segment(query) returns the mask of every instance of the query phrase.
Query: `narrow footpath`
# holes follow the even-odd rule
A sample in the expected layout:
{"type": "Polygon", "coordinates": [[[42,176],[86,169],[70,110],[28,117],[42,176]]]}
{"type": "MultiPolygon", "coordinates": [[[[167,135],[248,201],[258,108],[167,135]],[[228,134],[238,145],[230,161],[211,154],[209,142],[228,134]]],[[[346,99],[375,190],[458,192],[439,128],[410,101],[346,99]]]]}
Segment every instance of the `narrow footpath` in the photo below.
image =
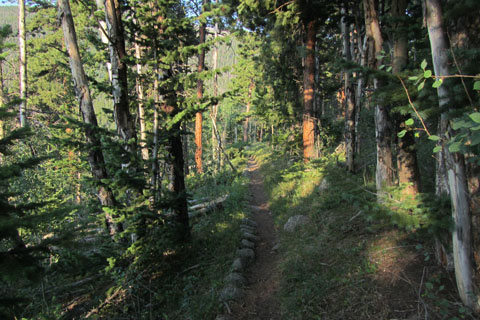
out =
{"type": "Polygon", "coordinates": [[[256,259],[254,263],[249,269],[246,274],[248,282],[245,292],[245,299],[232,307],[232,314],[235,320],[251,320],[255,319],[268,320],[273,320],[280,319],[280,307],[279,303],[276,299],[276,293],[279,287],[278,255],[272,250],[276,243],[276,232],[271,214],[268,207],[267,198],[264,190],[262,178],[257,163],[252,157],[248,163],[248,169],[250,181],[250,194],[251,192],[250,204],[252,212],[252,219],[258,224],[257,231],[258,241],[255,249],[256,259]]]}

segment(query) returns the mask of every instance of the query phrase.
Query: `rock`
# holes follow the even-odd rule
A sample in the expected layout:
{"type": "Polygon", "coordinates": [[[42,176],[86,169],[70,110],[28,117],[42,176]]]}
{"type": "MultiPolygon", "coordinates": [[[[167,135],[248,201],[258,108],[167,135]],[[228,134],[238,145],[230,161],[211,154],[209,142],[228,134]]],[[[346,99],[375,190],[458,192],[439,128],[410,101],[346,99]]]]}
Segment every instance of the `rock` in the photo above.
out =
{"type": "Polygon", "coordinates": [[[310,223],[310,219],[306,216],[302,215],[296,215],[291,217],[290,217],[287,222],[284,226],[284,230],[288,232],[293,232],[300,227],[309,223],[310,223]]]}
{"type": "Polygon", "coordinates": [[[233,318],[227,315],[220,315],[216,317],[215,320],[233,320],[233,318]]]}
{"type": "Polygon", "coordinates": [[[245,248],[253,249],[255,245],[254,243],[246,239],[242,239],[241,244],[242,247],[245,248]]]}
{"type": "Polygon", "coordinates": [[[238,249],[237,252],[237,257],[243,260],[241,261],[244,262],[245,265],[250,265],[248,264],[252,263],[255,258],[255,254],[253,250],[248,248],[243,248],[245,249],[238,249]]]}
{"type": "Polygon", "coordinates": [[[272,252],[276,253],[278,252],[280,248],[280,244],[275,244],[272,248],[272,252]]]}
{"type": "Polygon", "coordinates": [[[242,221],[243,226],[244,225],[247,225],[251,227],[255,227],[254,228],[258,227],[258,224],[254,221],[250,219],[246,218],[245,217],[242,221]]]}
{"type": "Polygon", "coordinates": [[[233,272],[243,271],[245,269],[245,265],[242,259],[238,258],[236,258],[233,262],[231,266],[232,273],[233,272]]]}
{"type": "Polygon", "coordinates": [[[330,187],[329,184],[326,179],[323,179],[318,188],[318,190],[320,193],[326,190],[330,187]]]}
{"type": "Polygon", "coordinates": [[[241,274],[236,272],[232,272],[225,278],[225,282],[226,282],[235,286],[242,286],[246,284],[246,280],[241,274]]]}
{"type": "Polygon", "coordinates": [[[244,231],[243,234],[243,238],[250,241],[255,242],[256,242],[260,239],[259,238],[251,233],[247,232],[244,231]]]}
{"type": "Polygon", "coordinates": [[[249,227],[250,226],[241,225],[240,228],[241,231],[246,232],[253,234],[255,234],[255,228],[249,227]]]}
{"type": "Polygon", "coordinates": [[[232,286],[227,286],[220,292],[219,297],[220,301],[224,302],[227,301],[236,300],[241,298],[244,296],[244,292],[242,289],[232,286]]]}

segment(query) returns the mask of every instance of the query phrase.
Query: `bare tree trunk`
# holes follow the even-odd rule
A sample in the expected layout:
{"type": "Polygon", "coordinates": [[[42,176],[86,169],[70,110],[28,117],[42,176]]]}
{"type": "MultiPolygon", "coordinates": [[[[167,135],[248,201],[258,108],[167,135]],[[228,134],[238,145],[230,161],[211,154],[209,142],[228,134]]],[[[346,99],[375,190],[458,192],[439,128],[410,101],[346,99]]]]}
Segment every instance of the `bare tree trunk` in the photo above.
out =
{"type": "MultiPolygon", "coordinates": [[[[101,147],[101,143],[99,138],[94,131],[94,128],[98,127],[96,116],[94,110],[86,76],[82,64],[78,47],[75,29],[70,7],[68,0],[58,0],[59,13],[61,17],[65,43],[69,57],[69,61],[75,88],[75,92],[80,104],[80,108],[84,123],[88,125],[85,128],[85,134],[87,142],[90,146],[87,157],[89,163],[91,168],[92,175],[99,185],[98,193],[98,197],[102,206],[111,207],[116,203],[112,192],[107,186],[102,183],[102,180],[108,178],[105,167],[105,163],[101,147]]],[[[106,218],[106,223],[111,236],[122,230],[121,224],[115,224],[111,215],[107,211],[106,218]]]]}
{"type": "Polygon", "coordinates": [[[154,108],[153,131],[153,137],[152,164],[152,186],[154,198],[154,203],[156,203],[158,199],[158,194],[159,186],[158,188],[159,180],[158,182],[159,174],[158,152],[159,146],[159,125],[158,121],[159,115],[158,111],[159,105],[159,73],[157,61],[157,45],[155,41],[154,54],[154,67],[153,71],[154,77],[153,93],[154,99],[154,108]]]}
{"type": "MultiPolygon", "coordinates": [[[[99,25],[99,34],[101,42],[107,47],[109,42],[107,35],[108,30],[106,22],[104,20],[100,20],[98,21],[99,25]]],[[[109,80],[112,81],[112,69],[111,64],[108,60],[107,62],[105,62],[107,69],[108,74],[109,76],[109,80]]],[[[103,0],[96,0],[97,10],[105,11],[103,0]]]]}
{"type": "MultiPolygon", "coordinates": [[[[384,193],[384,188],[393,185],[394,170],[393,167],[393,157],[391,147],[391,125],[387,108],[378,104],[375,107],[375,117],[376,137],[377,153],[376,176],[376,182],[377,192],[380,196],[384,193]]],[[[373,49],[373,54],[369,56],[370,66],[378,70],[382,63],[382,59],[378,58],[381,53],[383,44],[383,39],[381,34],[377,11],[375,8],[375,0],[363,0],[367,38],[373,49]]],[[[374,89],[377,90],[380,88],[380,82],[378,78],[374,78],[374,89]]],[[[382,197],[379,197],[380,202],[382,197]]]]}
{"type": "Polygon", "coordinates": [[[313,110],[314,96],[315,56],[315,48],[317,29],[317,24],[316,20],[312,20],[304,23],[306,30],[306,55],[304,71],[304,87],[303,98],[304,102],[303,121],[303,158],[306,163],[315,157],[315,150],[314,146],[315,140],[315,124],[313,110]]]}
{"type": "MultiPolygon", "coordinates": [[[[407,184],[403,192],[404,195],[415,196],[419,191],[420,181],[420,177],[417,159],[414,132],[411,130],[407,130],[406,134],[398,140],[398,152],[397,157],[398,179],[400,185],[407,184]]],[[[402,72],[406,65],[408,60],[408,52],[407,37],[403,31],[406,26],[403,20],[406,16],[407,0],[392,0],[392,16],[397,22],[394,27],[395,31],[394,35],[393,52],[393,63],[392,70],[395,75],[402,72]]],[[[396,117],[397,126],[401,129],[404,129],[404,122],[410,117],[407,115],[402,115],[397,112],[396,117]]]]}
{"type": "MultiPolygon", "coordinates": [[[[211,114],[212,126],[212,157],[214,165],[215,172],[219,166],[219,156],[220,158],[218,147],[218,141],[216,136],[214,127],[216,126],[216,122],[218,111],[218,103],[212,106],[211,114]]],[[[218,66],[218,49],[215,43],[213,50],[213,67],[214,73],[218,66]]],[[[213,95],[215,98],[218,94],[218,78],[216,72],[213,81],[213,95]]],[[[218,23],[215,23],[214,32],[214,39],[217,39],[218,35],[218,23]]]]}
{"type": "Polygon", "coordinates": [[[146,141],[147,140],[146,127],[145,117],[144,100],[144,94],[141,76],[142,76],[141,54],[141,49],[139,43],[138,44],[139,38],[137,34],[134,45],[136,61],[136,73],[137,71],[136,80],[136,88],[138,100],[138,113],[140,128],[140,144],[142,159],[147,162],[149,158],[148,149],[146,141]]]}
{"type": "Polygon", "coordinates": [[[25,0],[19,0],[19,10],[18,21],[19,33],[18,37],[19,41],[19,70],[20,76],[19,80],[20,90],[20,98],[21,100],[19,108],[19,115],[21,128],[27,125],[26,119],[27,97],[27,68],[26,45],[25,15],[25,0]]]}
{"type": "MultiPolygon", "coordinates": [[[[195,145],[196,143],[195,161],[198,174],[199,173],[203,173],[202,155],[203,151],[202,143],[203,119],[202,111],[198,111],[196,114],[195,125],[195,145]]],[[[201,78],[201,74],[204,70],[205,56],[205,50],[206,49],[202,48],[199,54],[197,72],[198,70],[199,77],[197,81],[197,96],[200,105],[203,96],[203,81],[201,78]]],[[[202,23],[199,30],[199,42],[200,46],[205,43],[206,29],[206,23],[202,23]]],[[[206,1],[204,1],[203,6],[205,6],[206,1]]]]}
{"type": "Polygon", "coordinates": [[[129,109],[127,73],[127,66],[125,62],[126,55],[124,33],[121,16],[121,11],[120,4],[115,0],[104,0],[106,19],[108,31],[110,59],[112,70],[112,90],[114,101],[114,115],[118,133],[127,143],[128,151],[135,152],[136,148],[136,133],[134,121],[129,109]]]}
{"type": "MultiPolygon", "coordinates": [[[[356,111],[354,87],[352,73],[351,71],[345,70],[344,75],[344,88],[346,96],[345,103],[346,103],[345,110],[345,135],[346,157],[346,162],[347,170],[353,173],[355,170],[355,164],[354,160],[355,156],[355,117],[356,111]]],[[[343,56],[346,61],[352,61],[351,51],[350,24],[345,21],[348,13],[346,8],[342,7],[342,17],[341,26],[343,37],[343,56]]]]}
{"type": "Polygon", "coordinates": [[[251,102],[252,94],[255,84],[254,80],[252,78],[249,84],[246,105],[246,111],[247,115],[244,122],[243,127],[243,142],[246,143],[248,142],[248,135],[249,121],[250,117],[248,115],[249,111],[250,113],[251,106],[251,102]]]}
{"type": "MultiPolygon", "coordinates": [[[[451,153],[447,147],[443,148],[446,158],[450,196],[453,208],[452,213],[455,225],[453,232],[453,251],[456,281],[459,294],[464,304],[479,313],[480,309],[477,298],[477,291],[473,283],[474,273],[472,249],[471,218],[469,203],[469,198],[464,158],[463,154],[459,153],[451,153]]],[[[436,77],[441,77],[450,75],[448,68],[448,53],[449,45],[445,36],[445,32],[442,19],[442,9],[440,0],[426,0],[426,17],[432,54],[434,70],[436,77]]],[[[445,83],[437,89],[439,102],[439,106],[442,110],[448,108],[452,100],[445,83]]],[[[455,133],[448,122],[448,116],[445,111],[442,115],[441,123],[446,123],[446,131],[439,132],[440,136],[452,137],[455,133]]]]}

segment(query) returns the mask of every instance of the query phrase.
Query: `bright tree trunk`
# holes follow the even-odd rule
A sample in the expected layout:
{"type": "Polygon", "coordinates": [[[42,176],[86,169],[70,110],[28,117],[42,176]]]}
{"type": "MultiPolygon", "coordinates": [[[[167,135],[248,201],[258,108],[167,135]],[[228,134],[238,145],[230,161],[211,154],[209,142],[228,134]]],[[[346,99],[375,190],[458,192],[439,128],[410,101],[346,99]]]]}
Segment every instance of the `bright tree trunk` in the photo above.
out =
{"type": "Polygon", "coordinates": [[[140,144],[142,159],[147,162],[149,158],[148,149],[146,141],[147,140],[146,127],[145,117],[144,100],[144,93],[141,76],[142,76],[142,66],[140,61],[141,57],[141,49],[139,44],[137,41],[139,40],[137,36],[134,44],[135,56],[137,61],[136,66],[136,73],[137,71],[136,80],[136,88],[138,100],[138,113],[140,128],[140,144]]]}
{"type": "MultiPolygon", "coordinates": [[[[85,134],[87,142],[90,146],[87,157],[89,163],[91,168],[92,175],[99,185],[98,195],[101,205],[109,207],[115,205],[115,200],[112,191],[100,182],[108,177],[105,167],[104,157],[101,148],[101,143],[99,138],[95,133],[93,128],[98,127],[97,119],[95,114],[88,84],[81,60],[72,16],[70,6],[68,0],[58,0],[59,11],[62,21],[62,27],[64,35],[64,39],[68,54],[76,96],[79,101],[83,120],[86,125],[85,130],[85,134]]],[[[122,230],[121,225],[113,223],[113,217],[106,213],[106,223],[111,236],[122,230]]]]}
{"type": "MultiPolygon", "coordinates": [[[[400,185],[407,184],[406,188],[404,189],[403,194],[409,196],[415,196],[419,191],[420,177],[417,159],[414,131],[408,129],[406,134],[398,140],[398,149],[397,160],[398,180],[400,185]]],[[[403,71],[408,61],[408,52],[407,37],[401,30],[406,27],[402,19],[405,19],[405,15],[407,4],[407,0],[392,0],[392,15],[398,22],[395,26],[395,30],[393,48],[393,61],[392,70],[395,75],[403,71]]],[[[400,129],[405,129],[404,122],[410,117],[401,114],[397,114],[396,119],[400,129]]]]}
{"type": "MultiPolygon", "coordinates": [[[[453,238],[453,254],[454,260],[456,281],[459,294],[464,304],[477,312],[480,310],[477,298],[477,292],[473,283],[474,273],[472,249],[471,218],[469,203],[469,197],[464,157],[462,153],[451,153],[446,146],[443,150],[445,154],[448,183],[452,205],[452,213],[455,226],[452,234],[453,238]]],[[[448,68],[448,59],[449,45],[446,38],[442,18],[442,9],[440,0],[426,0],[426,17],[432,54],[434,70],[436,77],[448,76],[450,74],[448,68]]],[[[440,109],[451,107],[451,100],[446,84],[444,84],[437,89],[440,109]]],[[[446,124],[446,131],[439,132],[440,136],[446,135],[450,137],[454,135],[454,131],[447,122],[448,116],[445,112],[442,115],[442,123],[446,124]]]]}
{"type": "Polygon", "coordinates": [[[314,146],[315,140],[315,135],[314,106],[314,88],[315,66],[315,48],[317,29],[317,25],[316,20],[312,20],[305,23],[306,33],[306,54],[304,72],[304,87],[303,98],[304,102],[303,121],[303,158],[306,163],[315,157],[315,150],[314,146]]]}
{"type": "Polygon", "coordinates": [[[248,142],[248,136],[249,122],[250,118],[248,115],[250,111],[251,107],[252,94],[255,84],[253,78],[250,82],[248,89],[248,92],[246,104],[246,111],[247,115],[244,122],[243,127],[243,142],[246,143],[248,142]]]}
{"type": "MultiPolygon", "coordinates": [[[[391,125],[388,113],[388,109],[384,105],[376,104],[375,109],[376,146],[377,151],[376,174],[376,186],[377,192],[380,196],[379,199],[381,202],[381,196],[385,187],[393,185],[393,157],[391,147],[391,125]]],[[[363,0],[366,28],[366,33],[369,43],[373,48],[373,55],[369,57],[369,66],[378,70],[382,63],[382,59],[378,58],[381,53],[383,44],[383,39],[381,34],[379,22],[374,0],[363,0]]],[[[377,90],[380,88],[380,82],[376,77],[374,80],[374,89],[377,90]]]]}
{"type": "Polygon", "coordinates": [[[19,34],[18,36],[19,42],[19,90],[21,102],[20,101],[19,112],[20,123],[21,127],[26,127],[26,119],[27,97],[27,68],[26,45],[25,15],[25,0],[19,0],[18,30],[19,34]]]}
{"type": "MultiPolygon", "coordinates": [[[[196,114],[195,123],[195,143],[196,147],[195,156],[195,161],[198,174],[199,173],[203,173],[202,155],[203,151],[202,140],[203,122],[203,118],[202,111],[198,111],[196,114]]],[[[201,78],[201,74],[204,70],[205,56],[205,50],[206,49],[202,48],[199,54],[198,61],[198,65],[197,70],[199,75],[199,79],[197,81],[197,97],[200,104],[203,97],[203,81],[201,78]]],[[[199,44],[202,45],[205,43],[206,29],[206,24],[202,23],[199,30],[199,44]]]]}
{"type": "Polygon", "coordinates": [[[106,17],[106,21],[108,30],[110,59],[112,70],[112,90],[114,101],[114,115],[118,133],[124,140],[128,142],[128,147],[129,151],[136,151],[136,134],[134,120],[129,109],[127,73],[127,66],[125,62],[126,55],[124,33],[121,17],[121,9],[117,0],[105,0],[104,2],[106,17]]]}

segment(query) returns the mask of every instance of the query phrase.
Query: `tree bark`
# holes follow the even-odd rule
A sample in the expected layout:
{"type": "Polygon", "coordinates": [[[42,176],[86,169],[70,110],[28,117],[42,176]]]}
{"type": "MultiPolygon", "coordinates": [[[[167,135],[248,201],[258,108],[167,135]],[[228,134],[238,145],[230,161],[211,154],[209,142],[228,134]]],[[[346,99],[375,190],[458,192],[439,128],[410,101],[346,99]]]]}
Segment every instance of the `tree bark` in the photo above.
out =
{"type": "Polygon", "coordinates": [[[126,56],[124,33],[121,17],[121,10],[120,5],[117,0],[104,0],[106,19],[108,31],[110,60],[112,69],[112,90],[114,101],[114,115],[118,133],[127,143],[127,151],[134,152],[136,149],[136,133],[134,121],[129,109],[127,73],[127,66],[125,61],[126,56]]]}
{"type": "MultiPolygon", "coordinates": [[[[195,142],[196,146],[195,157],[196,168],[198,173],[203,173],[202,155],[203,151],[202,143],[203,119],[202,111],[198,111],[196,114],[195,123],[195,142]]],[[[204,70],[205,56],[205,50],[203,47],[200,51],[198,58],[198,65],[197,69],[199,77],[197,81],[197,97],[200,104],[203,97],[203,81],[201,78],[201,74],[204,70]]],[[[206,29],[206,23],[201,23],[199,31],[199,43],[201,47],[205,43],[206,29]]],[[[206,2],[205,0],[203,6],[206,2]]]]}
{"type": "Polygon", "coordinates": [[[26,120],[27,96],[27,68],[26,45],[25,15],[25,0],[19,0],[19,10],[18,21],[19,33],[18,37],[19,43],[19,90],[19,95],[21,100],[19,108],[19,113],[20,123],[21,127],[25,127],[27,123],[26,120]]]}
{"type": "MultiPolygon", "coordinates": [[[[393,185],[393,157],[391,147],[391,124],[388,113],[387,107],[377,103],[375,107],[375,117],[376,139],[377,152],[376,175],[376,186],[377,192],[380,196],[378,201],[381,201],[381,196],[384,192],[385,187],[393,185]]],[[[378,70],[382,63],[382,59],[377,57],[381,54],[383,43],[383,39],[381,33],[380,26],[374,0],[363,0],[367,38],[369,42],[369,46],[374,49],[371,55],[369,55],[370,67],[378,70]]],[[[381,87],[380,80],[375,76],[374,83],[374,89],[377,90],[381,87]]]]}
{"type": "MultiPolygon", "coordinates": [[[[477,298],[477,292],[473,283],[474,273],[472,249],[471,218],[468,189],[465,168],[465,163],[463,154],[459,153],[452,153],[444,146],[443,150],[445,154],[447,172],[448,174],[448,183],[452,205],[452,214],[455,225],[452,235],[453,237],[453,251],[456,281],[459,294],[464,304],[478,313],[480,309],[477,298]]],[[[450,75],[448,68],[448,54],[449,46],[445,33],[442,17],[442,9],[440,0],[426,0],[426,18],[432,54],[435,76],[439,78],[450,75]]],[[[441,123],[446,125],[446,131],[439,132],[440,136],[446,135],[449,138],[456,134],[448,122],[448,118],[447,109],[453,100],[448,92],[448,88],[445,83],[437,89],[440,109],[443,111],[442,116],[441,123]]]]}
{"type": "MultiPolygon", "coordinates": [[[[406,184],[403,194],[407,196],[415,196],[419,191],[420,181],[420,177],[417,159],[414,131],[408,129],[403,138],[398,138],[398,151],[397,158],[398,180],[400,185],[406,184]]],[[[391,9],[393,18],[398,22],[394,25],[393,60],[392,70],[395,75],[403,71],[407,64],[408,58],[408,47],[406,33],[402,30],[406,27],[404,20],[406,16],[407,0],[392,0],[392,7],[391,9]]],[[[410,116],[397,113],[396,118],[397,126],[399,130],[406,129],[404,123],[410,116]]]]}
{"type": "Polygon", "coordinates": [[[146,141],[147,140],[146,127],[145,117],[144,98],[144,93],[142,81],[142,66],[140,61],[142,52],[141,48],[138,42],[141,39],[135,34],[135,41],[134,45],[136,62],[136,87],[138,102],[138,115],[140,127],[140,144],[142,159],[147,162],[149,158],[148,149],[146,141]]]}
{"type": "MultiPolygon", "coordinates": [[[[80,104],[80,108],[85,125],[85,134],[89,148],[87,158],[91,168],[92,176],[99,185],[98,196],[100,202],[102,206],[111,207],[115,204],[115,200],[112,191],[102,183],[102,180],[108,178],[105,166],[104,156],[102,152],[100,139],[95,133],[95,129],[98,125],[86,76],[83,67],[80,56],[75,29],[70,7],[68,0],[59,0],[58,5],[61,18],[65,44],[68,54],[76,96],[80,104]]],[[[107,211],[106,216],[107,227],[112,236],[123,229],[121,224],[115,224],[111,215],[107,211]]]]}
{"type": "Polygon", "coordinates": [[[314,101],[314,94],[315,86],[314,82],[315,72],[315,48],[317,29],[317,24],[316,20],[311,20],[304,23],[306,30],[306,54],[304,72],[304,87],[303,98],[304,102],[303,121],[303,154],[304,162],[308,162],[315,157],[315,150],[314,146],[315,140],[315,124],[313,111],[314,101]]]}
{"type": "Polygon", "coordinates": [[[243,142],[246,143],[248,142],[248,135],[249,121],[250,117],[248,115],[250,111],[251,107],[251,99],[253,90],[255,86],[255,82],[252,78],[249,84],[246,105],[246,111],[247,115],[244,122],[243,127],[243,142]]]}
{"type": "MultiPolygon", "coordinates": [[[[218,111],[218,104],[214,104],[212,108],[210,116],[212,121],[212,158],[214,166],[214,170],[217,171],[220,161],[220,155],[218,146],[218,142],[216,136],[214,127],[216,126],[216,122],[218,111]]],[[[213,50],[212,56],[213,60],[213,67],[214,73],[218,66],[218,49],[215,43],[213,50]]],[[[218,77],[215,72],[213,80],[213,96],[217,98],[218,92],[218,77]]],[[[215,23],[214,32],[214,39],[217,39],[218,35],[218,23],[215,23]]]]}
{"type": "MultiPolygon", "coordinates": [[[[346,157],[346,162],[347,170],[353,173],[355,170],[354,156],[355,158],[355,118],[356,112],[355,105],[355,91],[353,81],[352,72],[348,70],[344,70],[344,89],[346,97],[345,102],[345,135],[346,157]]],[[[346,16],[348,13],[346,8],[342,7],[341,12],[342,10],[341,30],[343,37],[343,58],[347,61],[352,61],[351,51],[350,24],[346,22],[346,16]]]]}

